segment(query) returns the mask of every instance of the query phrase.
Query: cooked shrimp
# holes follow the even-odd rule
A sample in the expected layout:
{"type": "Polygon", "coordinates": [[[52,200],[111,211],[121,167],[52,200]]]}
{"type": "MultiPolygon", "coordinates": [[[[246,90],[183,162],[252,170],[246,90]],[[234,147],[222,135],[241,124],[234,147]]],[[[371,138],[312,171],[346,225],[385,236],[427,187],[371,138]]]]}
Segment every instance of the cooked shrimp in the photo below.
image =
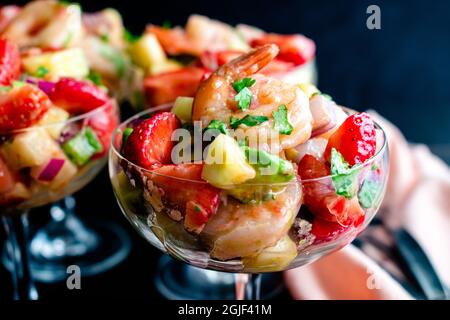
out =
{"type": "Polygon", "coordinates": [[[202,232],[201,236],[205,243],[211,247],[211,256],[221,260],[225,260],[234,258],[251,256],[258,253],[265,248],[273,246],[282,238],[286,235],[293,222],[295,216],[302,196],[301,187],[298,182],[292,182],[287,187],[285,191],[279,194],[275,200],[267,201],[261,204],[243,204],[228,197],[228,203],[221,206],[216,214],[210,218],[202,232]]]}
{"type": "Polygon", "coordinates": [[[294,147],[303,143],[310,138],[312,127],[312,116],[310,111],[308,98],[297,86],[285,83],[279,80],[255,73],[272,61],[278,53],[278,48],[274,45],[266,45],[246,54],[241,56],[216,70],[210,77],[201,84],[194,99],[193,110],[193,121],[202,121],[202,125],[206,126],[213,120],[221,120],[228,123],[232,117],[241,119],[247,115],[267,116],[269,120],[258,126],[241,128],[247,137],[268,137],[269,151],[278,153],[285,149],[294,147]],[[233,82],[250,76],[257,82],[249,88],[252,93],[251,104],[247,110],[243,111],[238,109],[235,99],[236,93],[233,87],[233,82]],[[288,136],[277,133],[274,128],[273,112],[278,110],[281,105],[286,105],[288,120],[294,129],[288,136]],[[274,142],[273,137],[277,138],[274,142]]]}
{"type": "Polygon", "coordinates": [[[70,47],[78,43],[82,36],[81,8],[77,5],[67,5],[54,0],[41,0],[31,2],[24,7],[20,12],[8,25],[2,33],[2,36],[13,41],[22,47],[34,46],[48,48],[57,48],[70,47]]]}

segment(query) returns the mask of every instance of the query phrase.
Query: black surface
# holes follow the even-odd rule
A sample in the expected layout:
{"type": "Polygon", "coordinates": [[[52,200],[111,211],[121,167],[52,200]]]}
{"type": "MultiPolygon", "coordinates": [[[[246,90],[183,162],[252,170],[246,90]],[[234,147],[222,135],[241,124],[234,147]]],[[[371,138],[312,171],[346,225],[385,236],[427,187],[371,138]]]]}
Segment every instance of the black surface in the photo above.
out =
{"type": "MultiPolygon", "coordinates": [[[[80,1],[84,9],[91,11],[107,6],[112,6],[121,10],[126,24],[134,33],[139,33],[149,21],[158,24],[168,19],[174,24],[183,24],[190,13],[201,13],[233,24],[240,23],[251,24],[273,32],[290,33],[301,32],[315,40],[318,48],[319,80],[322,91],[329,93],[339,103],[361,110],[371,108],[375,109],[398,125],[410,141],[433,143],[450,143],[450,61],[450,1],[366,1],[362,0],[332,1],[196,1],[80,1]],[[366,28],[366,9],[369,4],[377,4],[381,7],[382,30],[371,31],[366,28]]],[[[136,233],[121,214],[112,192],[106,169],[90,185],[76,195],[79,214],[105,217],[118,222],[129,231],[133,241],[133,247],[130,257],[123,264],[107,273],[91,278],[82,279],[82,290],[67,291],[65,283],[49,286],[37,285],[43,299],[71,297],[101,297],[161,299],[153,287],[153,276],[159,253],[141,238],[136,233]]],[[[8,274],[0,266],[0,299],[10,298],[10,284],[8,274]]],[[[37,226],[45,220],[45,210],[41,209],[32,216],[37,226]]]]}

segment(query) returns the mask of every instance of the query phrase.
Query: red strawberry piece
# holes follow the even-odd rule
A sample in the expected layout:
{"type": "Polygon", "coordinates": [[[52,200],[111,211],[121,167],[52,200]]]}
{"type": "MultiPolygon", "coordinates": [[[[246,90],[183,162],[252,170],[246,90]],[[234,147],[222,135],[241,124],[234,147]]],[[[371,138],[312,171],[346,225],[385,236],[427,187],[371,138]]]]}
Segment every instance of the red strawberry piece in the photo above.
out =
{"type": "Polygon", "coordinates": [[[36,124],[50,108],[51,103],[46,94],[38,88],[30,85],[24,85],[20,87],[13,88],[9,91],[0,93],[0,132],[8,132],[14,130],[26,128],[36,124]]]}
{"type": "Polygon", "coordinates": [[[179,164],[175,165],[166,165],[155,169],[151,179],[153,183],[164,190],[164,197],[172,204],[179,208],[185,217],[185,227],[190,231],[199,233],[202,229],[210,217],[217,211],[219,204],[219,200],[220,190],[206,183],[201,177],[203,164],[179,164]]]}
{"type": "Polygon", "coordinates": [[[172,113],[168,112],[163,112],[153,116],[152,118],[145,120],[136,127],[128,138],[124,148],[124,156],[130,161],[139,166],[149,169],[156,165],[171,163],[171,151],[174,145],[174,141],[171,140],[172,133],[181,126],[181,124],[177,117],[172,113]]]}
{"type": "Polygon", "coordinates": [[[366,112],[349,116],[329,139],[324,156],[329,162],[332,148],[334,148],[341,153],[346,161],[351,165],[359,163],[363,163],[372,157],[376,151],[376,134],[374,124],[370,116],[366,112]]]}
{"type": "Polygon", "coordinates": [[[325,163],[308,154],[301,159],[298,168],[298,173],[303,180],[317,179],[316,180],[303,182],[303,200],[305,205],[314,215],[323,220],[334,222],[347,226],[352,224],[356,226],[360,224],[364,219],[365,214],[358,202],[356,198],[350,200],[336,194],[335,190],[332,184],[331,178],[316,179],[329,175],[329,169],[325,163]]]}
{"type": "Polygon", "coordinates": [[[144,81],[144,90],[147,101],[150,106],[157,106],[166,103],[173,102],[178,96],[188,96],[192,97],[194,96],[201,81],[206,71],[202,68],[194,67],[186,67],[179,70],[172,71],[159,74],[152,76],[146,77],[144,81]]]}
{"type": "Polygon", "coordinates": [[[109,104],[99,109],[95,112],[87,119],[86,124],[93,129],[103,146],[103,151],[95,155],[94,159],[104,156],[108,152],[110,145],[112,135],[119,122],[119,116],[117,110],[117,106],[112,100],[109,104]]]}
{"type": "Polygon", "coordinates": [[[0,39],[0,85],[10,85],[12,81],[16,79],[20,76],[21,70],[21,60],[19,50],[17,46],[12,42],[8,40],[4,39],[0,39]]]}
{"type": "Polygon", "coordinates": [[[312,221],[312,228],[311,232],[315,237],[314,244],[318,244],[336,239],[339,235],[348,230],[348,227],[343,226],[338,223],[326,221],[319,218],[317,218],[312,221]]]}
{"type": "Polygon", "coordinates": [[[315,43],[310,39],[304,36],[299,34],[293,35],[283,35],[275,34],[271,33],[255,39],[251,41],[251,47],[258,47],[267,44],[275,44],[279,47],[280,51],[277,57],[279,59],[287,62],[291,62],[297,65],[302,65],[308,62],[314,58],[315,54],[315,43]]]}
{"type": "Polygon", "coordinates": [[[100,88],[90,83],[68,78],[61,78],[56,84],[49,96],[53,103],[59,107],[63,108],[70,113],[75,114],[85,113],[104,105],[109,101],[108,95],[100,88]]]}

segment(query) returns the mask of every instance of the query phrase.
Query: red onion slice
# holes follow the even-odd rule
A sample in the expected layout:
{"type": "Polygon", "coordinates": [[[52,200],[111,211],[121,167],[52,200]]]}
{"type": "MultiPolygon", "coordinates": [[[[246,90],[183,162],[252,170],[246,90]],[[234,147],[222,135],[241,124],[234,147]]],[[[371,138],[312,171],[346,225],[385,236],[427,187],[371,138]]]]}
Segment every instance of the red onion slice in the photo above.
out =
{"type": "Polygon", "coordinates": [[[38,87],[44,92],[48,95],[51,93],[55,86],[55,84],[54,82],[44,81],[38,81],[38,87]]]}
{"type": "Polygon", "coordinates": [[[38,180],[48,182],[52,181],[60,171],[62,168],[66,160],[62,159],[52,158],[45,167],[42,171],[38,177],[38,180]]]}

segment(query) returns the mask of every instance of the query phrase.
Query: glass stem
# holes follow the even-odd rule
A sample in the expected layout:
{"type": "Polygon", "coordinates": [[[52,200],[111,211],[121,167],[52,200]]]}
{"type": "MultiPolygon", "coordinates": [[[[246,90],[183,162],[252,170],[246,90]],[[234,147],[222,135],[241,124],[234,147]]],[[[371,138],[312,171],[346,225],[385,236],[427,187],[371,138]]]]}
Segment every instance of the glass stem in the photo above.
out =
{"type": "Polygon", "coordinates": [[[235,278],[236,286],[236,300],[260,300],[261,284],[261,280],[262,274],[236,274],[235,278]]]}
{"type": "Polygon", "coordinates": [[[11,261],[13,262],[12,275],[13,289],[14,287],[13,298],[15,300],[38,300],[38,293],[35,286],[31,272],[29,258],[29,250],[28,246],[29,232],[28,212],[23,213],[16,213],[6,216],[2,216],[2,220],[5,231],[6,231],[8,251],[11,255],[11,261]]]}

